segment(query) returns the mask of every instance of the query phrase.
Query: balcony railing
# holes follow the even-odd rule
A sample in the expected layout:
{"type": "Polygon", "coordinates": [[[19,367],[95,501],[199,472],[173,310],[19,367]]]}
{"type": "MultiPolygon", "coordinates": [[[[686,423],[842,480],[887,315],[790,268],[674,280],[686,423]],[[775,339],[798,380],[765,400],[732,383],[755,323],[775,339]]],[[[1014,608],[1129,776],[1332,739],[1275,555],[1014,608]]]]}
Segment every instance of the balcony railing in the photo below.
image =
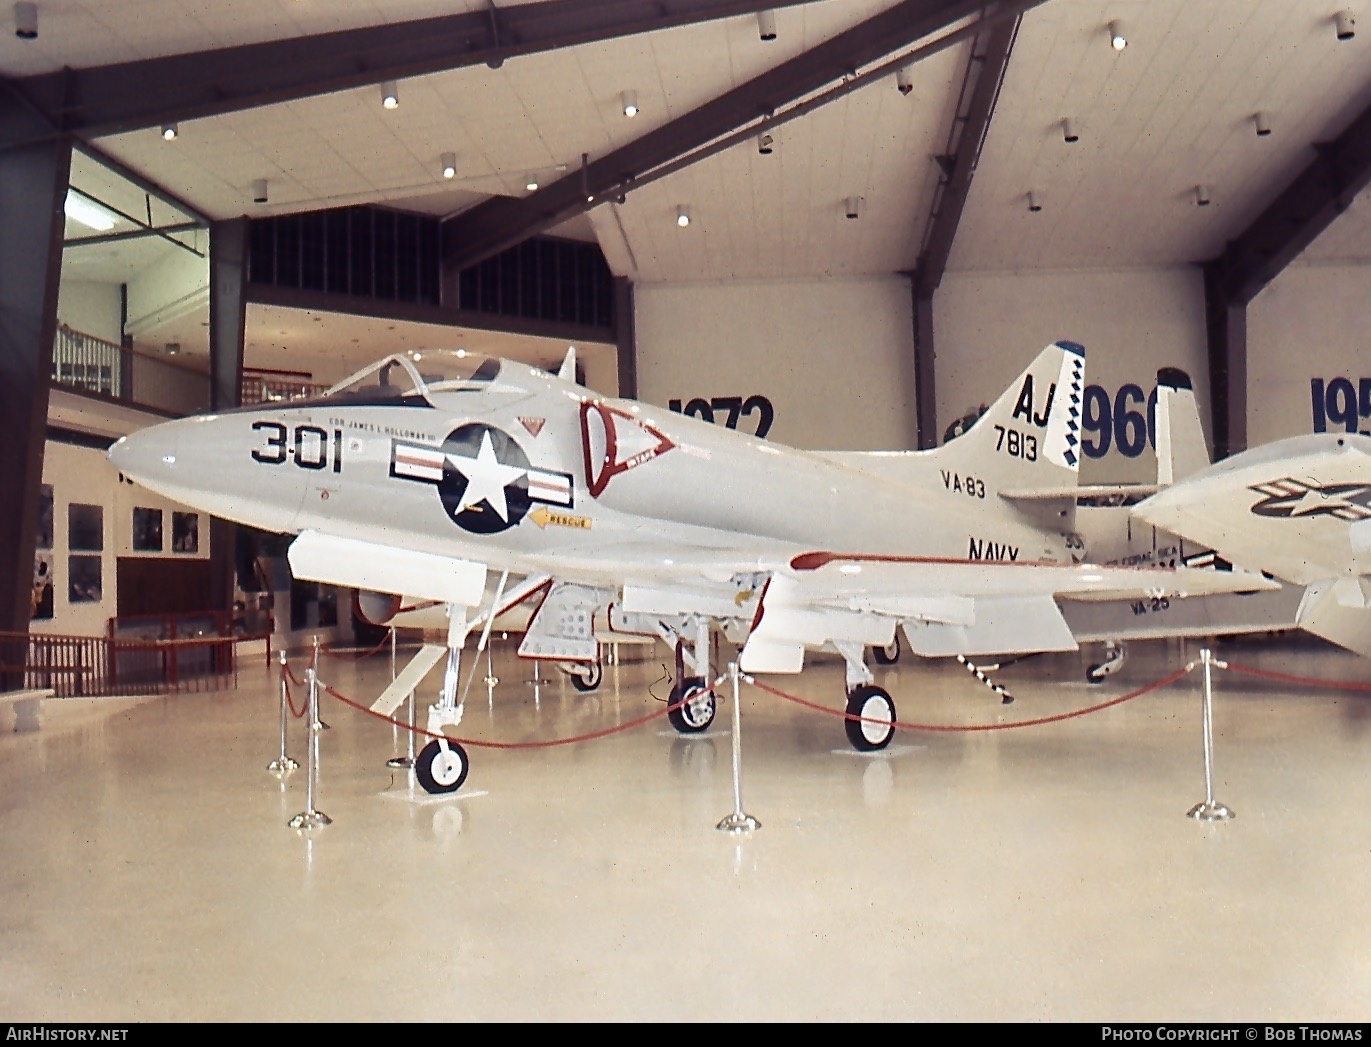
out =
{"type": "Polygon", "coordinates": [[[83,697],[154,694],[223,689],[236,683],[236,638],[215,636],[147,641],[0,632],[0,680],[6,688],[44,688],[54,690],[56,697],[83,697]]]}
{"type": "Polygon", "coordinates": [[[242,378],[242,403],[246,405],[256,403],[298,399],[318,396],[326,390],[327,386],[313,382],[313,375],[307,372],[288,371],[254,368],[244,368],[242,378]]]}
{"type": "Polygon", "coordinates": [[[193,367],[121,346],[60,324],[54,341],[51,378],[54,385],[84,394],[166,414],[180,416],[203,412],[209,408],[209,376],[193,367]]]}

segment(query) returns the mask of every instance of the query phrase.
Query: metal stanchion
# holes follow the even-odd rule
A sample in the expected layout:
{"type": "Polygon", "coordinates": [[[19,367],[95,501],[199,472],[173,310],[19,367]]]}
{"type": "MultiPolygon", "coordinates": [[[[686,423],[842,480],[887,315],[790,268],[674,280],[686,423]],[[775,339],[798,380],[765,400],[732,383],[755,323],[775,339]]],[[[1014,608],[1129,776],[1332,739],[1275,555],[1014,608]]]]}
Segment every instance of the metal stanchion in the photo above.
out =
{"type": "MultiPolygon", "coordinates": [[[[311,664],[316,677],[320,658],[320,644],[318,636],[316,634],[312,639],[312,655],[311,664]]],[[[321,720],[316,720],[318,729],[327,730],[331,730],[331,725],[321,720]]]]}
{"type": "Polygon", "coordinates": [[[751,831],[761,827],[761,822],[742,810],[740,777],[741,757],[740,726],[739,673],[737,661],[729,663],[729,674],[732,680],[733,701],[732,716],[732,765],[735,806],[734,811],[719,822],[715,828],[724,831],[736,833],[751,831]]]}
{"type": "Polygon", "coordinates": [[[318,715],[319,682],[315,668],[311,667],[307,672],[308,693],[309,747],[307,751],[307,787],[306,810],[290,819],[288,826],[297,829],[310,829],[331,824],[332,819],[315,808],[315,800],[319,767],[318,736],[323,726],[318,715]]]}
{"type": "Polygon", "coordinates": [[[488,642],[486,646],[487,664],[487,672],[484,682],[486,684],[488,692],[488,709],[493,709],[493,692],[495,687],[499,682],[493,671],[492,650],[492,645],[488,642]]]}
{"type": "Polygon", "coordinates": [[[286,774],[298,768],[298,763],[286,753],[287,732],[288,688],[286,653],[282,650],[279,654],[280,677],[279,698],[279,756],[267,765],[267,771],[278,774],[286,774]]]}
{"type": "Polygon", "coordinates": [[[531,683],[535,700],[535,708],[540,708],[540,697],[541,675],[540,670],[541,660],[535,658],[532,660],[533,670],[533,678],[531,683]]]}
{"type": "MultiPolygon", "coordinates": [[[[410,691],[407,700],[408,713],[407,720],[409,729],[407,732],[406,755],[393,757],[387,761],[387,767],[394,769],[411,769],[415,763],[415,743],[414,692],[410,691]]],[[[396,679],[397,671],[396,644],[396,630],[392,625],[390,640],[390,654],[392,677],[392,682],[396,679]]]]}
{"type": "Polygon", "coordinates": [[[1200,820],[1213,821],[1227,820],[1235,817],[1235,813],[1225,805],[1215,801],[1213,791],[1212,754],[1212,667],[1227,668],[1227,663],[1213,658],[1210,648],[1201,648],[1201,661],[1204,671],[1203,714],[1203,737],[1205,768],[1205,800],[1188,810],[1188,817],[1200,820]]]}

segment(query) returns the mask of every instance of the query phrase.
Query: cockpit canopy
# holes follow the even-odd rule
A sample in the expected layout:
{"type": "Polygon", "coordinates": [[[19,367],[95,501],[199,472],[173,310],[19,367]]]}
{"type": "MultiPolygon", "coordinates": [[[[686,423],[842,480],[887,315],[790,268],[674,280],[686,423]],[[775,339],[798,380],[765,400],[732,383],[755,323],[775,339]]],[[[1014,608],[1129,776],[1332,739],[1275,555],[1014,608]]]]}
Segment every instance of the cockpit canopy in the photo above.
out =
{"type": "Polygon", "coordinates": [[[329,389],[322,398],[322,402],[343,405],[397,406],[427,404],[434,405],[434,396],[445,400],[447,394],[501,392],[513,395],[527,395],[531,390],[522,382],[516,369],[505,366],[498,359],[460,350],[414,350],[389,356],[367,367],[329,389]]]}

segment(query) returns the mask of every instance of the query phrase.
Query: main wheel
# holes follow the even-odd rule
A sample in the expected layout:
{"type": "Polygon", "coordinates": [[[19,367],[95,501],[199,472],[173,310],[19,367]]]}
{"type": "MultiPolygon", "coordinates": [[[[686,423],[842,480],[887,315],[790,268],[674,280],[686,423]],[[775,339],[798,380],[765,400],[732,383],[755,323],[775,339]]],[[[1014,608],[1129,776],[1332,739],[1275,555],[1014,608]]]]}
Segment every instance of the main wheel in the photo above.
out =
{"type": "Polygon", "coordinates": [[[669,722],[679,732],[685,734],[698,733],[707,729],[712,723],[716,713],[717,706],[715,694],[706,686],[703,677],[690,677],[679,681],[671,691],[669,704],[674,707],[668,713],[669,722]]]}
{"type": "Polygon", "coordinates": [[[469,769],[469,762],[463,747],[454,742],[448,742],[446,753],[439,741],[433,740],[423,747],[416,760],[415,773],[420,784],[429,793],[438,794],[456,791],[466,779],[469,769]]]}
{"type": "Polygon", "coordinates": [[[603,667],[599,661],[584,666],[580,666],[567,672],[573,686],[578,692],[587,693],[596,690],[601,684],[603,677],[603,667]]]}
{"type": "Polygon", "coordinates": [[[898,663],[901,653],[901,642],[897,632],[889,645],[882,647],[873,647],[871,651],[873,659],[877,664],[888,666],[898,663]]]}
{"type": "Polygon", "coordinates": [[[876,751],[885,748],[893,738],[896,715],[893,701],[884,689],[873,685],[864,685],[856,688],[849,694],[846,710],[848,718],[844,724],[847,737],[854,749],[863,752],[876,751]]]}

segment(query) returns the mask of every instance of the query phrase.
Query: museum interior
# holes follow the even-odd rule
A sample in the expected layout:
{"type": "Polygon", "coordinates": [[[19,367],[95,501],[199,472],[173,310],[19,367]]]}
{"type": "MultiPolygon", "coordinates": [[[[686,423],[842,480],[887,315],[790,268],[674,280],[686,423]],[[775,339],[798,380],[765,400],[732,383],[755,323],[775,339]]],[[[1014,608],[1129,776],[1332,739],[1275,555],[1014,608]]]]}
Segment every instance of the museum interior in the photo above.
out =
{"type": "Polygon", "coordinates": [[[1371,1006],[1371,829],[1361,824],[1371,724],[1371,449],[1371,7],[1343,0],[38,0],[0,8],[0,630],[0,1010],[12,1022],[415,1021],[1359,1023],[1371,1006]]]}

